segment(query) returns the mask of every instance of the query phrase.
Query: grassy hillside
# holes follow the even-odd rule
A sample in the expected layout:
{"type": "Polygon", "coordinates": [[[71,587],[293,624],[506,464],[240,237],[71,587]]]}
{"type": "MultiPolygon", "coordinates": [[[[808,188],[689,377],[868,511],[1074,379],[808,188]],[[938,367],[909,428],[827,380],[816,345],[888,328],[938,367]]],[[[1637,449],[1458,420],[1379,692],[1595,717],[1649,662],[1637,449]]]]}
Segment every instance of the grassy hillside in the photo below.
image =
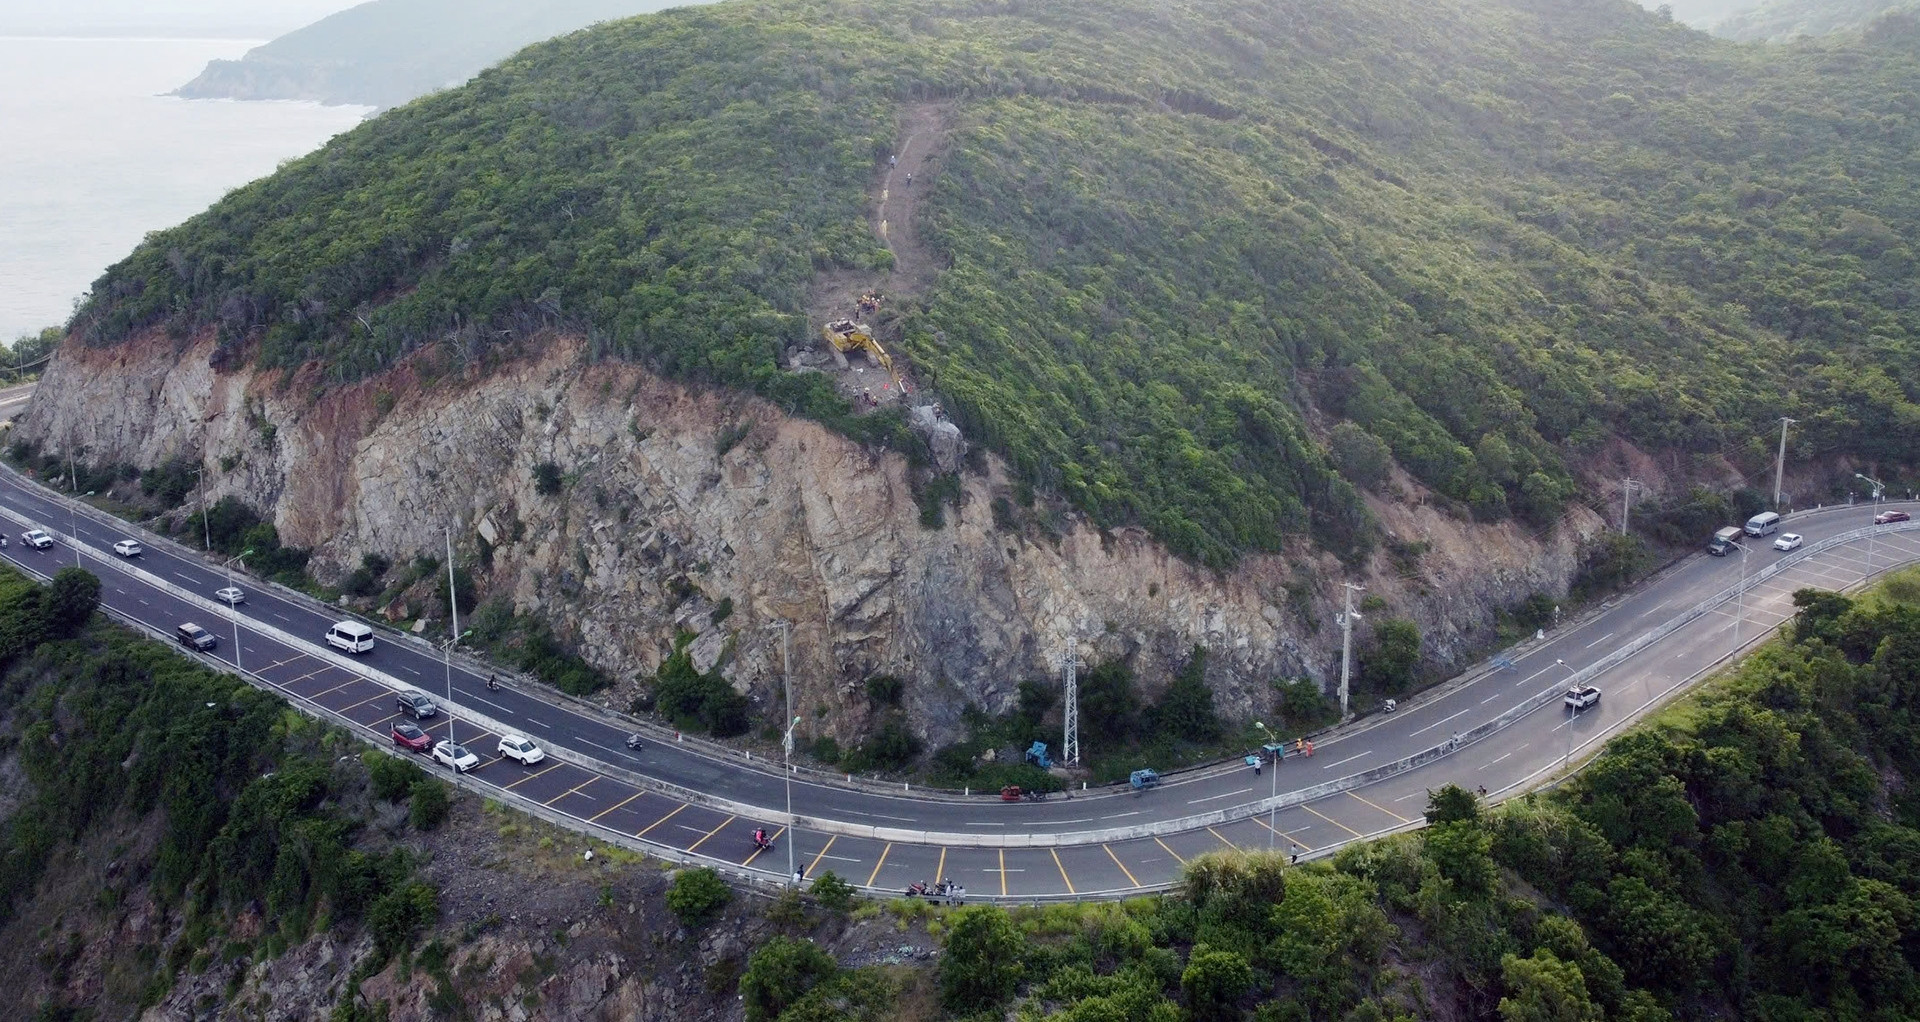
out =
{"type": "Polygon", "coordinates": [[[1795,457],[1909,462],[1920,438],[1920,310],[1911,237],[1920,225],[1920,28],[1895,19],[1872,38],[1763,54],[1708,38],[1627,3],[1342,1],[1310,5],[1252,0],[1021,2],[774,0],[667,12],[581,33],[528,49],[470,84],[386,115],[147,242],[100,280],[73,325],[91,344],[116,344],[145,328],[219,331],[223,359],[324,364],[335,380],[361,377],[431,344],[450,366],[480,365],[548,326],[584,331],[604,356],[639,360],[675,376],[747,388],[858,434],[907,443],[891,418],[857,418],[823,379],[784,370],[782,346],[813,343],[804,297],[817,272],[889,264],[863,219],[905,106],[939,102],[951,127],[916,230],[946,270],[885,326],[921,381],[1033,484],[1062,493],[1103,525],[1143,523],[1182,553],[1216,565],[1303,532],[1347,555],[1371,541],[1356,487],[1380,485],[1382,450],[1467,515],[1550,523],[1574,490],[1569,467],[1617,434],[1656,452],[1723,454],[1758,469],[1778,415],[1801,419],[1795,457]]]}

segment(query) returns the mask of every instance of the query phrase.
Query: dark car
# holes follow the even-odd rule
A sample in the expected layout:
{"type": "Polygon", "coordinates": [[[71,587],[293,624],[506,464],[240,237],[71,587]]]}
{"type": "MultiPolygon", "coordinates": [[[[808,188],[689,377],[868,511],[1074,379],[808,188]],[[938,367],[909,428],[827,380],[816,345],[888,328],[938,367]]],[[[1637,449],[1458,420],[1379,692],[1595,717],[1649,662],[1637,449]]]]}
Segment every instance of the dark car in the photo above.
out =
{"type": "Polygon", "coordinates": [[[433,741],[428,734],[414,723],[408,722],[400,722],[393,725],[390,733],[395,745],[417,752],[426,752],[430,747],[433,741]]]}
{"type": "Polygon", "coordinates": [[[396,698],[396,705],[400,712],[407,714],[418,720],[435,716],[438,712],[437,706],[423,693],[409,691],[400,693],[396,698]]]}
{"type": "Polygon", "coordinates": [[[176,638],[183,646],[200,651],[209,651],[217,646],[217,638],[197,624],[191,623],[183,623],[176,627],[176,638]]]}
{"type": "Polygon", "coordinates": [[[1909,521],[1911,516],[1907,512],[1898,510],[1888,510],[1875,516],[1872,523],[1880,525],[1909,521]]]}

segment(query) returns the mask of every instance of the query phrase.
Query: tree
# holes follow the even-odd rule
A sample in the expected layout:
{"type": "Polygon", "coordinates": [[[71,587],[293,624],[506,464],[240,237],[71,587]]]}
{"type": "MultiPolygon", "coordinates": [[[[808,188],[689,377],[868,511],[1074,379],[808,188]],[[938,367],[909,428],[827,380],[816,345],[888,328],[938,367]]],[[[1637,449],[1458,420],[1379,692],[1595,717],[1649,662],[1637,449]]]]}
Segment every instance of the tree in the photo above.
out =
{"type": "Polygon", "coordinates": [[[1205,680],[1206,650],[1197,644],[1192,649],[1188,663],[1174,678],[1172,683],[1155,708],[1155,729],[1159,737],[1170,742],[1208,743],[1219,738],[1222,728],[1213,706],[1213,695],[1205,680]]]}
{"type": "Polygon", "coordinates": [[[1280,932],[1267,949],[1280,971],[1296,982],[1295,996],[1313,1010],[1314,1017],[1334,1017],[1369,985],[1395,929],[1377,903],[1376,886],[1357,877],[1317,867],[1289,871],[1282,901],[1271,910],[1271,924],[1280,932]]]}
{"type": "Polygon", "coordinates": [[[1526,959],[1510,953],[1502,958],[1502,974],[1507,993],[1499,1002],[1498,1007],[1503,1022],[1599,1022],[1605,1015],[1588,995],[1581,972],[1573,963],[1561,961],[1553,952],[1542,948],[1526,959]]]}
{"type": "Polygon", "coordinates": [[[1330,458],[1343,475],[1357,486],[1372,489],[1386,479],[1391,465],[1390,453],[1385,443],[1364,428],[1350,421],[1342,421],[1329,432],[1328,451],[1330,458]]]}
{"type": "Polygon", "coordinates": [[[1451,882],[1456,890],[1467,897],[1484,897],[1493,894],[1499,877],[1498,869],[1491,856],[1492,837],[1476,822],[1451,822],[1431,826],[1422,831],[1425,854],[1434,862],[1443,878],[1451,882]]]}
{"type": "Polygon", "coordinates": [[[772,1022],[815,987],[831,980],[839,973],[839,966],[833,957],[806,939],[774,936],[753,953],[738,984],[747,1022],[772,1022]]]}
{"type": "Polygon", "coordinates": [[[1481,808],[1478,795],[1450,782],[1437,790],[1430,792],[1428,806],[1424,813],[1427,823],[1434,824],[1468,821],[1478,823],[1481,819],[1481,808]]]}
{"type": "Polygon", "coordinates": [[[1022,976],[1026,939],[1000,907],[976,904],[959,909],[950,916],[945,953],[939,966],[939,982],[943,1004],[954,1014],[969,1014],[999,1006],[1012,996],[1022,976]]]}
{"type": "Polygon", "coordinates": [[[694,927],[710,920],[732,899],[732,891],[713,869],[701,867],[677,872],[667,894],[667,905],[685,926],[694,927]]]}
{"type": "Polygon", "coordinates": [[[1186,1000],[1189,1016],[1197,1022],[1224,1022],[1240,1017],[1240,1001],[1245,997],[1253,982],[1253,973],[1246,959],[1237,952],[1213,949],[1204,945],[1199,945],[1194,948],[1181,978],[1182,993],[1186,1000]]]}
{"type": "Polygon", "coordinates": [[[1100,664],[1078,676],[1080,713],[1085,739],[1090,747],[1107,748],[1122,746],[1138,737],[1140,704],[1132,673],[1123,661],[1111,660],[1100,664]]]}
{"type": "Polygon", "coordinates": [[[101,583],[96,575],[76,567],[65,567],[56,572],[49,589],[46,605],[50,632],[56,636],[72,635],[83,627],[98,605],[101,583]]]}
{"type": "Polygon", "coordinates": [[[1421,638],[1418,628],[1412,621],[1389,617],[1375,624],[1372,648],[1361,658],[1363,678],[1378,691],[1390,694],[1404,692],[1411,688],[1419,661],[1421,638]]]}

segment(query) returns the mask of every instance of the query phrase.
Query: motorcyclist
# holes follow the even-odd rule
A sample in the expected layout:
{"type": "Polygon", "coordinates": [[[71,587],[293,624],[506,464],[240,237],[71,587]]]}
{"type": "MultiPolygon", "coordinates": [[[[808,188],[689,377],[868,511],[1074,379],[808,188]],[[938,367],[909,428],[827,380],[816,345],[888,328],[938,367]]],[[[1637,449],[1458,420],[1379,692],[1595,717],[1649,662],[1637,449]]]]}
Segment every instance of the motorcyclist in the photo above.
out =
{"type": "Polygon", "coordinates": [[[769,847],[769,843],[764,828],[757,828],[753,833],[753,838],[756,846],[762,849],[769,847]]]}
{"type": "Polygon", "coordinates": [[[486,686],[489,691],[497,691],[500,687],[496,676],[491,674],[486,678],[486,686]]]}

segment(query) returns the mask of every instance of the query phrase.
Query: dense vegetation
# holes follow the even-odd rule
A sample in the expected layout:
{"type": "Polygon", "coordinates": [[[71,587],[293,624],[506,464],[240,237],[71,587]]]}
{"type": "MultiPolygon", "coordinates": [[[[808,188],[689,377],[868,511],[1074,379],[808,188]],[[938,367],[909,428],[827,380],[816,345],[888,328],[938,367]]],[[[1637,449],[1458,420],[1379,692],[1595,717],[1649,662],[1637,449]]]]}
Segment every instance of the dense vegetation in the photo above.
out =
{"type": "MultiPolygon", "coordinates": [[[[150,936],[134,955],[143,965],[137,976],[109,976],[105,997],[129,1009],[158,1000],[183,970],[199,970],[212,953],[271,957],[316,929],[365,927],[374,937],[375,954],[361,968],[374,972],[392,955],[406,953],[437,914],[437,893],[415,875],[413,858],[404,848],[362,838],[370,799],[408,800],[415,825],[431,829],[447,814],[446,788],[409,763],[371,752],[362,764],[357,741],[296,715],[280,700],[231,677],[206,670],[169,647],[90,621],[100,586],[93,575],[68,567],[45,587],[0,570],[0,748],[17,761],[25,782],[0,830],[0,924],[12,921],[51,864],[108,831],[136,834],[150,825],[159,835],[149,854],[113,853],[125,867],[112,869],[92,908],[108,914],[123,910],[144,889],[163,912],[138,930],[150,936]],[[251,939],[232,934],[229,919],[255,913],[260,925],[251,939]]],[[[50,956],[65,946],[58,933],[41,935],[50,956]]]]}
{"type": "MultiPolygon", "coordinates": [[[[1805,590],[1792,634],[1662,718],[1614,742],[1590,768],[1559,790],[1491,808],[1458,786],[1431,792],[1423,832],[1349,847],[1329,861],[1293,866],[1281,855],[1226,853],[1192,861],[1174,895],[1119,904],[1023,910],[970,906],[939,918],[946,945],[936,973],[944,1017],[1094,1020],[1392,1020],[1422,1018],[1497,1018],[1505,1022],[1585,1022],[1729,1017],[1766,1020],[1908,1019],[1920,1015],[1920,801],[1909,782],[1920,761],[1920,572],[1910,572],[1865,601],[1805,590]]],[[[797,1021],[827,1016],[799,1008],[816,988],[836,991],[867,1011],[890,996],[883,982],[846,971],[797,942],[779,941],[757,953],[739,984],[751,1018],[797,1021]]]]}
{"type": "Polygon", "coordinates": [[[598,355],[635,359],[678,377],[747,388],[861,436],[907,442],[892,416],[857,417],[823,377],[783,370],[782,347],[815,343],[804,295],[818,271],[890,265],[865,223],[871,182],[894,144],[903,103],[942,102],[952,131],[925,199],[919,233],[947,268],[927,292],[884,315],[886,331],[968,434],[990,443],[1030,483],[1059,491],[1104,526],[1141,522],[1184,554],[1217,564],[1304,531],[1347,555],[1366,549],[1372,534],[1355,485],[1384,485],[1368,449],[1382,450],[1462,514],[1550,523],[1574,489],[1568,465],[1618,434],[1645,448],[1765,465],[1776,416],[1799,418],[1796,458],[1847,454],[1898,466],[1920,448],[1920,303],[1914,300],[1920,140],[1920,29],[1911,17],[1885,20],[1872,36],[1764,52],[1714,40],[1628,3],[1212,0],[1198,3],[771,0],[665,12],[537,45],[473,81],[370,122],[142,246],[100,280],[73,325],[94,344],[117,343],[145,329],[218,332],[219,356],[287,367],[317,359],[338,380],[372,374],[425,347],[428,377],[505,356],[549,327],[583,332],[598,355]],[[1343,422],[1341,474],[1319,430],[1343,422]]]}

